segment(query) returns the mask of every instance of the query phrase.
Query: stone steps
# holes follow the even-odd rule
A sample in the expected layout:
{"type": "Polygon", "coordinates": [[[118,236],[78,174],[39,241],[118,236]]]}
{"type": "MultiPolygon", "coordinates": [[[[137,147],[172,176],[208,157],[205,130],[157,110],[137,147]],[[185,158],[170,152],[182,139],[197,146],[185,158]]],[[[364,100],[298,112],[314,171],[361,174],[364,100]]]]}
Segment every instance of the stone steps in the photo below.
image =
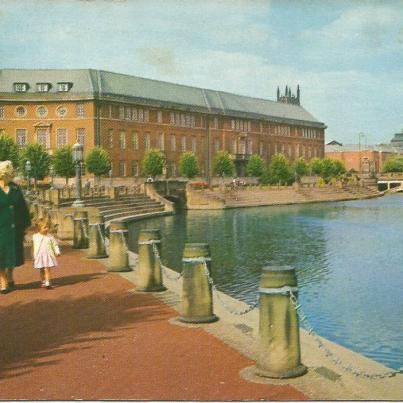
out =
{"type": "Polygon", "coordinates": [[[158,207],[146,207],[124,211],[120,210],[114,213],[103,214],[104,219],[105,221],[109,221],[120,218],[139,215],[149,213],[156,212],[160,212],[164,211],[164,207],[165,206],[161,205],[158,207]]]}

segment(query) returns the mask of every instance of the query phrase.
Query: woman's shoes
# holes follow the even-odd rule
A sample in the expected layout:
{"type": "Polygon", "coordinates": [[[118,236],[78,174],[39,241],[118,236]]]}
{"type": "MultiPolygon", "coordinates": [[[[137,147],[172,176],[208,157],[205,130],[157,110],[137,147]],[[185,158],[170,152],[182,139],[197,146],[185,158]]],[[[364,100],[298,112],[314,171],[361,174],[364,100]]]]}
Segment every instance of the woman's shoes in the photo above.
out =
{"type": "Polygon", "coordinates": [[[4,289],[2,289],[0,290],[0,294],[6,294],[10,292],[10,289],[8,288],[4,289]]]}

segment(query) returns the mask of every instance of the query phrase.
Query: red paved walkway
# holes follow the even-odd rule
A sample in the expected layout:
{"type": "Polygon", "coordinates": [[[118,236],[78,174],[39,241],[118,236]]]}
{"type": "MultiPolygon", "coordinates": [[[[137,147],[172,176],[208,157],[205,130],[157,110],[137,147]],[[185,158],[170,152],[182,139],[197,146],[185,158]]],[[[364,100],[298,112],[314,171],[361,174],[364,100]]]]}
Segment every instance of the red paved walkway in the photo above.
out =
{"type": "Polygon", "coordinates": [[[64,247],[64,255],[58,259],[60,265],[54,272],[56,289],[52,290],[39,289],[38,272],[31,268],[30,262],[16,270],[15,278],[19,288],[8,295],[0,295],[0,399],[95,400],[101,399],[184,400],[306,400],[303,394],[288,386],[272,386],[250,383],[239,377],[239,371],[253,363],[202,329],[177,326],[168,322],[177,313],[151,295],[129,293],[133,285],[118,275],[107,273],[101,263],[85,259],[81,252],[64,247]]]}

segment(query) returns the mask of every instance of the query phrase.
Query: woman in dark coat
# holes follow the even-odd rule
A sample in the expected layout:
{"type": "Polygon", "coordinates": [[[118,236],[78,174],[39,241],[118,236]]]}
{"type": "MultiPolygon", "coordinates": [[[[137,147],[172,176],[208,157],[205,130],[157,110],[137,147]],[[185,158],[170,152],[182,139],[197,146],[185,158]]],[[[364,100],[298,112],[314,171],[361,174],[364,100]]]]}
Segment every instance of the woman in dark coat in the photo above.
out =
{"type": "Polygon", "coordinates": [[[13,271],[14,267],[21,266],[24,262],[24,251],[23,244],[25,231],[30,225],[30,217],[28,209],[21,191],[18,185],[11,181],[13,177],[13,167],[11,161],[1,161],[0,164],[0,293],[7,293],[10,288],[14,288],[13,271]]]}

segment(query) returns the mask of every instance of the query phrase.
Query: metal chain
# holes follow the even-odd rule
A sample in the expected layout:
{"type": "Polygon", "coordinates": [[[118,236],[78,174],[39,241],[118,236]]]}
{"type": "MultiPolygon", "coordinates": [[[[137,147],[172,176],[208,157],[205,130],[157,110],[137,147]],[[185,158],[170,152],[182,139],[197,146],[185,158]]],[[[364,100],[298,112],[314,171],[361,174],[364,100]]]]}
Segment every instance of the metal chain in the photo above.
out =
{"type": "Polygon", "coordinates": [[[172,276],[169,272],[170,269],[167,266],[163,265],[157,246],[155,241],[152,244],[153,250],[155,257],[159,263],[161,268],[163,269],[163,272],[166,277],[170,280],[171,280],[175,281],[180,279],[182,277],[183,273],[183,271],[181,274],[180,272],[178,276],[172,276]]]}
{"type": "Polygon", "coordinates": [[[313,336],[318,344],[319,348],[324,350],[326,357],[329,357],[332,361],[335,364],[347,372],[351,373],[356,376],[371,379],[386,378],[395,376],[396,374],[403,373],[403,368],[396,370],[387,371],[383,373],[375,373],[371,374],[363,371],[349,364],[347,365],[343,363],[341,359],[336,356],[333,352],[326,347],[320,339],[318,335],[314,330],[305,314],[304,313],[301,306],[298,302],[296,295],[290,290],[290,300],[292,304],[297,312],[300,320],[305,326],[309,334],[313,336]]]}
{"type": "Polygon", "coordinates": [[[246,314],[250,312],[258,306],[259,300],[257,300],[254,304],[249,306],[245,309],[241,311],[237,311],[233,309],[223,300],[218,289],[217,288],[209,272],[206,261],[203,262],[205,273],[212,288],[215,293],[215,295],[219,301],[223,306],[226,310],[232,314],[239,316],[246,314]]]}

